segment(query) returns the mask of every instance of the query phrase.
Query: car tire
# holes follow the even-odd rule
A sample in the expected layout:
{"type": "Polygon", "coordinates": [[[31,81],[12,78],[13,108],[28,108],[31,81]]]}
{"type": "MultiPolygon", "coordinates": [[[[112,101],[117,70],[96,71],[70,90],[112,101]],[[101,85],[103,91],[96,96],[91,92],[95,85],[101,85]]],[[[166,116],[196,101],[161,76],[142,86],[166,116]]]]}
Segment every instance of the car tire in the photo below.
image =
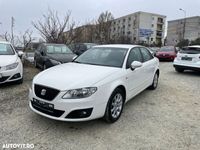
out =
{"type": "Polygon", "coordinates": [[[159,75],[157,71],[154,76],[152,85],[148,88],[152,90],[153,90],[157,88],[158,84],[159,75]]]}
{"type": "Polygon", "coordinates": [[[37,62],[34,58],[34,64],[35,68],[38,68],[37,62]]]}
{"type": "Polygon", "coordinates": [[[47,67],[45,63],[44,62],[43,67],[42,69],[45,70],[47,69],[47,67]]]}
{"type": "Polygon", "coordinates": [[[123,110],[125,98],[124,92],[119,88],[115,89],[114,91],[110,97],[108,102],[107,105],[104,117],[104,120],[109,123],[113,123],[117,121],[120,117],[123,110]]]}
{"type": "Polygon", "coordinates": [[[176,72],[183,73],[184,71],[184,69],[178,68],[177,67],[175,68],[176,72]]]}

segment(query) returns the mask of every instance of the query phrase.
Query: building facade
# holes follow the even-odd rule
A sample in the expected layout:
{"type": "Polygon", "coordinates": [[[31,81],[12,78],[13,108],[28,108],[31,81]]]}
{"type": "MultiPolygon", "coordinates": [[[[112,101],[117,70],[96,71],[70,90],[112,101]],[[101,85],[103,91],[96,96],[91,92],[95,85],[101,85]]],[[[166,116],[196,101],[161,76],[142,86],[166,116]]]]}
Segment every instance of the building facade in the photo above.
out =
{"type": "Polygon", "coordinates": [[[126,37],[130,43],[138,43],[155,44],[164,43],[165,32],[166,22],[166,16],[162,15],[144,12],[140,12],[142,11],[131,14],[115,19],[112,21],[111,30],[111,35],[112,39],[116,39],[120,37],[126,37]]]}
{"type": "Polygon", "coordinates": [[[180,19],[176,20],[168,21],[167,40],[167,45],[175,45],[179,43],[181,39],[187,39],[191,41],[196,39],[200,37],[200,16],[194,16],[196,17],[192,17],[180,19]]]}

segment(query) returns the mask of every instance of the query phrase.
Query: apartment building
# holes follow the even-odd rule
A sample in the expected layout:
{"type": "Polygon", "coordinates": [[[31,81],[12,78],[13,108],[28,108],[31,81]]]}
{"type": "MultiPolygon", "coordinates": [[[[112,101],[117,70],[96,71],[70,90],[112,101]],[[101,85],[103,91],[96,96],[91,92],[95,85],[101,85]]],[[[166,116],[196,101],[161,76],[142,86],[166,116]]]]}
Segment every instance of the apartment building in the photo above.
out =
{"type": "Polygon", "coordinates": [[[144,43],[151,44],[156,43],[154,44],[164,43],[165,30],[166,24],[166,16],[152,13],[142,12],[141,11],[131,14],[115,19],[112,21],[111,32],[111,37],[114,39],[116,39],[120,37],[127,37],[130,42],[133,43],[144,43]]]}
{"type": "Polygon", "coordinates": [[[200,16],[196,16],[192,17],[184,18],[176,20],[168,21],[167,41],[167,44],[170,45],[176,45],[179,41],[183,39],[194,40],[200,37],[200,16]]]}

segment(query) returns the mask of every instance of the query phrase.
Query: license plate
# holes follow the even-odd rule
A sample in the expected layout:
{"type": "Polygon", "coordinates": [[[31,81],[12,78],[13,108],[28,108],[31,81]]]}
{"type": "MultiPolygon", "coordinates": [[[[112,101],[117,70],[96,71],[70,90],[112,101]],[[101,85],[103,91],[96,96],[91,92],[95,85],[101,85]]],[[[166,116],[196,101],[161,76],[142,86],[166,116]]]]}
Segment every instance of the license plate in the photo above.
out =
{"type": "Polygon", "coordinates": [[[49,103],[46,103],[46,102],[35,99],[33,99],[33,102],[40,107],[48,109],[52,110],[50,109],[54,109],[54,105],[49,103]]]}
{"type": "Polygon", "coordinates": [[[192,58],[190,57],[182,57],[181,60],[192,61],[192,58]]]}

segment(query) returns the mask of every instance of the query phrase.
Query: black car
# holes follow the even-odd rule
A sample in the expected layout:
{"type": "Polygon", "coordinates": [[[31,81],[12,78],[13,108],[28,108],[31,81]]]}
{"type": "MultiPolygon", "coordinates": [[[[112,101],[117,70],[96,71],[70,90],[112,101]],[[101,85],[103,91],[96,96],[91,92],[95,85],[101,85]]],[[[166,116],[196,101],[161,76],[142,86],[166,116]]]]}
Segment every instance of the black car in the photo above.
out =
{"type": "Polygon", "coordinates": [[[94,46],[98,45],[94,43],[75,43],[68,46],[72,49],[75,54],[80,55],[86,51],[87,50],[93,47],[94,46]]]}
{"type": "Polygon", "coordinates": [[[65,45],[63,44],[58,44],[46,43],[42,43],[42,45],[41,43],[36,51],[35,49],[34,63],[35,67],[38,67],[42,69],[50,68],[50,67],[64,63],[71,62],[76,55],[65,45]]]}

